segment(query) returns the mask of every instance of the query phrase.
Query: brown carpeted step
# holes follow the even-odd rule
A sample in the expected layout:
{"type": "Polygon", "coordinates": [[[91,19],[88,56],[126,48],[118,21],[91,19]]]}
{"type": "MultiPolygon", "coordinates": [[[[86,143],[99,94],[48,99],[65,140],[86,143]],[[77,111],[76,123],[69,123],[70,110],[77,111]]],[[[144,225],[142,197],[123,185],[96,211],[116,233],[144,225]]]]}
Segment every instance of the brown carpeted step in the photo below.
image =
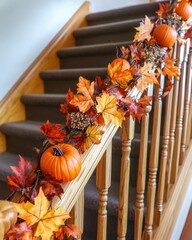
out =
{"type": "Polygon", "coordinates": [[[40,73],[40,77],[42,78],[44,82],[45,92],[47,93],[51,93],[66,94],[69,88],[76,93],[77,86],[76,85],[78,82],[79,77],[82,76],[85,78],[91,80],[89,81],[94,81],[95,77],[100,75],[102,79],[106,77],[107,69],[108,68],[83,68],[81,69],[75,69],[49,70],[43,71],[40,73]]]}
{"type": "Polygon", "coordinates": [[[87,45],[103,43],[113,43],[118,42],[133,41],[135,33],[136,33],[135,27],[137,27],[140,25],[141,19],[137,19],[135,20],[128,20],[114,23],[102,24],[94,26],[85,27],[75,30],[73,33],[76,40],[76,45],[87,45]]]}
{"type": "Polygon", "coordinates": [[[36,147],[40,147],[44,138],[40,131],[39,127],[43,124],[43,122],[27,121],[23,121],[19,122],[7,123],[1,125],[0,130],[5,134],[6,138],[7,148],[7,152],[12,153],[19,154],[23,156],[26,156],[30,158],[32,157],[36,157],[36,154],[33,148],[36,147]]]}
{"type": "Polygon", "coordinates": [[[64,123],[64,117],[62,113],[60,111],[60,104],[64,103],[66,95],[64,94],[26,94],[28,95],[24,95],[21,97],[21,101],[25,104],[26,110],[26,118],[27,120],[38,121],[47,122],[45,121],[50,120],[50,122],[59,123],[64,123]]]}
{"type": "Polygon", "coordinates": [[[94,25],[106,23],[121,21],[129,19],[133,19],[142,18],[146,15],[150,17],[155,15],[155,13],[158,9],[158,3],[156,2],[152,3],[147,3],[136,5],[126,7],[122,8],[105,11],[96,13],[89,14],[86,18],[88,23],[88,25],[94,25]]]}
{"type": "Polygon", "coordinates": [[[109,43],[99,44],[88,45],[75,47],[67,48],[59,50],[57,54],[60,59],[61,63],[61,68],[80,68],[107,67],[108,63],[109,63],[117,57],[117,51],[120,47],[125,46],[127,46],[131,43],[126,41],[126,42],[109,43]]]}

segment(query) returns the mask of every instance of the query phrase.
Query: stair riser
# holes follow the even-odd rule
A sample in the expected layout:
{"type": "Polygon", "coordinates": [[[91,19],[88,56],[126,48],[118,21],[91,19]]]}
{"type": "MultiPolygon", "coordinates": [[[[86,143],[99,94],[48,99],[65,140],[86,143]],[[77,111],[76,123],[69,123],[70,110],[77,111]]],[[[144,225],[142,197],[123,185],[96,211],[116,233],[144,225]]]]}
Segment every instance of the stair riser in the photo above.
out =
{"type": "Polygon", "coordinates": [[[143,5],[138,5],[127,7],[121,9],[108,11],[107,12],[95,13],[88,15],[87,18],[88,25],[94,25],[108,23],[122,21],[127,20],[128,16],[130,18],[128,19],[144,18],[144,8],[145,10],[145,15],[149,16],[147,17],[153,16],[158,9],[158,4],[156,3],[150,3],[150,7],[148,3],[147,9],[145,4],[143,5]]]}
{"type": "Polygon", "coordinates": [[[82,76],[87,79],[93,82],[96,76],[100,76],[103,80],[106,76],[107,69],[106,71],[105,71],[99,72],[95,71],[97,72],[88,73],[90,72],[84,72],[74,77],[70,77],[66,79],[66,78],[64,75],[63,78],[55,76],[54,76],[51,78],[46,78],[45,76],[43,77],[45,90],[45,93],[52,93],[65,94],[67,93],[69,88],[76,94],[77,89],[77,85],[79,77],[82,76]]]}
{"type": "Polygon", "coordinates": [[[98,55],[92,55],[72,57],[63,57],[61,60],[60,58],[61,64],[61,68],[77,68],[102,67],[107,67],[108,63],[109,63],[116,58],[116,49],[114,46],[114,50],[110,53],[105,53],[98,55]]]}
{"type": "Polygon", "coordinates": [[[102,34],[98,34],[89,36],[81,36],[76,37],[76,45],[80,46],[85,45],[97,44],[102,43],[109,43],[127,41],[133,41],[134,37],[134,36],[136,32],[134,28],[129,28],[131,29],[125,29],[121,32],[115,32],[107,33],[103,32],[102,34]]]}
{"type": "Polygon", "coordinates": [[[30,105],[26,106],[26,118],[27,120],[38,121],[46,122],[48,120],[53,123],[64,123],[64,117],[62,113],[60,111],[60,106],[59,104],[55,106],[48,106],[34,105],[30,105]]]}
{"type": "Polygon", "coordinates": [[[12,153],[19,154],[22,156],[27,156],[30,158],[36,158],[36,153],[34,149],[35,148],[37,147],[38,148],[42,146],[42,144],[43,138],[41,134],[39,134],[39,137],[29,136],[22,136],[24,135],[19,136],[16,134],[14,135],[6,135],[7,145],[7,151],[12,153]]]}

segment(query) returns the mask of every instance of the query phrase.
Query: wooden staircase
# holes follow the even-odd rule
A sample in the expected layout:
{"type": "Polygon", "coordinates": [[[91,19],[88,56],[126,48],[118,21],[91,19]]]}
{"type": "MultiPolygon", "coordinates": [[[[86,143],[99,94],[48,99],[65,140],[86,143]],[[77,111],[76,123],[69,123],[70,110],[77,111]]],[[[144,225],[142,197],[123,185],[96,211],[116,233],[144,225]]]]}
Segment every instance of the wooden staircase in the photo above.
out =
{"type": "MultiPolygon", "coordinates": [[[[44,93],[40,94],[25,94],[21,96],[20,100],[25,107],[25,113],[26,119],[14,122],[6,122],[1,125],[0,129],[6,139],[6,151],[0,153],[0,198],[3,199],[9,195],[9,191],[6,185],[6,176],[12,174],[9,166],[15,166],[18,162],[18,153],[28,159],[35,161],[35,154],[34,147],[39,147],[42,143],[43,137],[40,132],[39,128],[47,119],[54,123],[63,123],[64,119],[59,110],[59,105],[64,102],[66,91],[70,88],[75,91],[79,75],[91,80],[98,76],[105,77],[108,63],[112,61],[116,56],[116,51],[119,46],[125,46],[131,42],[135,33],[134,27],[138,26],[140,21],[146,16],[153,17],[158,7],[157,3],[152,3],[145,5],[135,6],[93,14],[89,14],[86,18],[88,26],[82,28],[76,29],[73,33],[76,42],[76,46],[61,49],[56,52],[60,63],[60,69],[49,69],[47,70],[41,69],[39,75],[43,82],[44,88],[44,93]]],[[[112,183],[108,195],[108,204],[107,208],[108,214],[107,240],[117,239],[117,221],[119,198],[119,184],[122,152],[121,147],[121,141],[118,131],[112,140],[112,183]]],[[[129,229],[126,239],[134,240],[134,227],[135,205],[137,193],[136,187],[137,185],[137,175],[139,163],[140,141],[140,132],[141,126],[136,123],[134,140],[132,142],[130,174],[128,225],[129,229]]],[[[96,240],[97,225],[98,191],[95,185],[95,172],[85,187],[85,200],[84,231],[82,239],[96,240]]],[[[151,140],[149,135],[148,144],[148,150],[151,145],[151,140]]],[[[149,131],[152,132],[151,126],[149,131]]]]}

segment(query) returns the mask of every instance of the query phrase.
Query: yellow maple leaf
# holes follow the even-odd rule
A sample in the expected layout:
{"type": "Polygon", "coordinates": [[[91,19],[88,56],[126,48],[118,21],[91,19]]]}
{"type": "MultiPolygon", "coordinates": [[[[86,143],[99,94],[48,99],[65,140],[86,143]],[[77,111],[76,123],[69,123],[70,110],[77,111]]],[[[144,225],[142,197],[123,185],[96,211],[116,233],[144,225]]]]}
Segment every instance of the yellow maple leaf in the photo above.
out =
{"type": "Polygon", "coordinates": [[[141,76],[137,81],[137,83],[136,87],[137,87],[139,91],[143,92],[148,86],[148,84],[159,84],[158,79],[157,81],[156,74],[152,72],[151,72],[153,64],[149,63],[145,63],[143,67],[140,68],[140,72],[138,72],[142,75],[141,76]]]}
{"type": "Polygon", "coordinates": [[[103,118],[106,125],[110,122],[113,122],[115,125],[120,126],[122,125],[122,121],[124,120],[124,117],[120,111],[118,111],[117,106],[117,100],[116,96],[111,96],[105,93],[104,93],[100,96],[102,97],[96,97],[96,100],[98,104],[96,107],[96,109],[98,113],[102,113],[103,118]]]}
{"type": "Polygon", "coordinates": [[[58,231],[59,227],[59,226],[63,225],[65,220],[69,218],[69,216],[67,212],[61,208],[59,208],[55,210],[53,209],[49,210],[50,206],[50,203],[45,196],[41,188],[40,187],[39,193],[35,199],[33,204],[27,201],[27,203],[23,202],[19,204],[18,203],[14,203],[15,206],[19,215],[18,217],[24,220],[25,220],[26,224],[30,226],[36,225],[34,236],[37,237],[41,236],[42,240],[50,239],[53,234],[54,231],[58,231]]]}
{"type": "Polygon", "coordinates": [[[100,130],[98,126],[89,126],[86,131],[85,147],[85,149],[88,149],[90,147],[92,143],[95,144],[99,144],[101,139],[101,135],[102,136],[104,132],[101,130],[100,130]]]}
{"type": "Polygon", "coordinates": [[[165,77],[167,75],[169,80],[171,80],[173,76],[174,77],[179,77],[178,67],[176,66],[174,66],[176,60],[172,58],[166,58],[164,62],[165,66],[164,64],[164,67],[162,71],[162,73],[165,77]]]}
{"type": "Polygon", "coordinates": [[[146,16],[145,15],[145,19],[144,23],[140,23],[140,26],[135,28],[138,32],[136,33],[134,37],[134,41],[144,41],[146,39],[149,41],[151,39],[151,35],[150,33],[152,32],[154,24],[152,23],[151,23],[150,19],[146,16]]]}
{"type": "Polygon", "coordinates": [[[78,94],[79,92],[79,95],[74,96],[72,100],[69,102],[74,106],[79,107],[79,110],[83,113],[87,112],[91,107],[92,106],[94,105],[94,101],[92,100],[92,96],[94,92],[94,83],[93,81],[90,85],[90,81],[80,76],[79,79],[79,81],[77,85],[78,86],[77,91],[78,94]]]}

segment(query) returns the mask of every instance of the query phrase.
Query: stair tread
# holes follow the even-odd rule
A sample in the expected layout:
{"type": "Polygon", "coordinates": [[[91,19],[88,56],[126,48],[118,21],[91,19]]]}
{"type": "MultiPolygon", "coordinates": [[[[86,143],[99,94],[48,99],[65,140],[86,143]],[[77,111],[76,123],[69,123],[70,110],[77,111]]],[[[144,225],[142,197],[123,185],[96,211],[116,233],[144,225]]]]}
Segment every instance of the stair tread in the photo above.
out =
{"type": "Polygon", "coordinates": [[[39,137],[41,136],[41,133],[39,127],[45,123],[36,121],[24,120],[26,121],[12,122],[8,123],[4,123],[0,128],[2,132],[6,134],[7,133],[15,135],[16,134],[21,136],[26,134],[30,136],[34,136],[39,137]]]}
{"type": "Polygon", "coordinates": [[[58,57],[63,58],[61,57],[73,56],[77,56],[92,55],[92,54],[96,55],[110,52],[114,52],[114,48],[119,47],[130,44],[130,41],[123,41],[123,42],[105,43],[89,45],[72,47],[60,49],[57,53],[58,57]]]}
{"type": "Polygon", "coordinates": [[[40,105],[57,106],[59,107],[60,104],[63,103],[66,97],[66,94],[53,94],[46,93],[42,94],[28,94],[24,95],[21,97],[21,101],[25,104],[29,105],[33,105],[37,104],[38,106],[40,105]]]}
{"type": "MultiPolygon", "coordinates": [[[[98,190],[95,183],[96,182],[95,177],[96,176],[92,176],[89,181],[85,188],[85,207],[89,209],[96,210],[98,209],[98,201],[99,197],[98,194],[98,190]]],[[[107,207],[108,215],[118,216],[116,215],[118,215],[119,193],[119,182],[113,181],[112,179],[111,187],[109,188],[108,195],[108,202],[107,207]]],[[[130,187],[129,194],[129,219],[132,220],[134,219],[134,205],[136,193],[136,189],[132,187],[130,187]]]]}
{"type": "Polygon", "coordinates": [[[119,19],[120,18],[129,16],[129,18],[135,18],[139,16],[143,16],[143,9],[145,9],[145,15],[154,15],[155,11],[158,9],[158,5],[155,1],[154,3],[147,3],[130,6],[121,8],[104,11],[96,13],[92,13],[88,15],[87,16],[86,18],[89,24],[92,24],[93,22],[100,21],[105,21],[103,22],[110,21],[115,21],[119,19]]]}
{"type": "Polygon", "coordinates": [[[63,69],[47,70],[41,71],[40,76],[43,80],[44,79],[48,80],[53,78],[62,79],[64,80],[68,78],[74,78],[78,79],[78,77],[85,74],[90,75],[95,75],[99,74],[100,75],[106,73],[107,69],[108,68],[81,68],[77,69],[77,68],[75,69],[63,69]]]}
{"type": "Polygon", "coordinates": [[[129,30],[129,29],[133,29],[139,25],[139,23],[143,18],[142,19],[126,20],[118,22],[112,23],[101,24],[92,26],[89,26],[83,27],[74,31],[73,34],[76,37],[87,36],[85,37],[101,34],[105,34],[113,32],[125,32],[125,30],[128,34],[129,30]]]}

